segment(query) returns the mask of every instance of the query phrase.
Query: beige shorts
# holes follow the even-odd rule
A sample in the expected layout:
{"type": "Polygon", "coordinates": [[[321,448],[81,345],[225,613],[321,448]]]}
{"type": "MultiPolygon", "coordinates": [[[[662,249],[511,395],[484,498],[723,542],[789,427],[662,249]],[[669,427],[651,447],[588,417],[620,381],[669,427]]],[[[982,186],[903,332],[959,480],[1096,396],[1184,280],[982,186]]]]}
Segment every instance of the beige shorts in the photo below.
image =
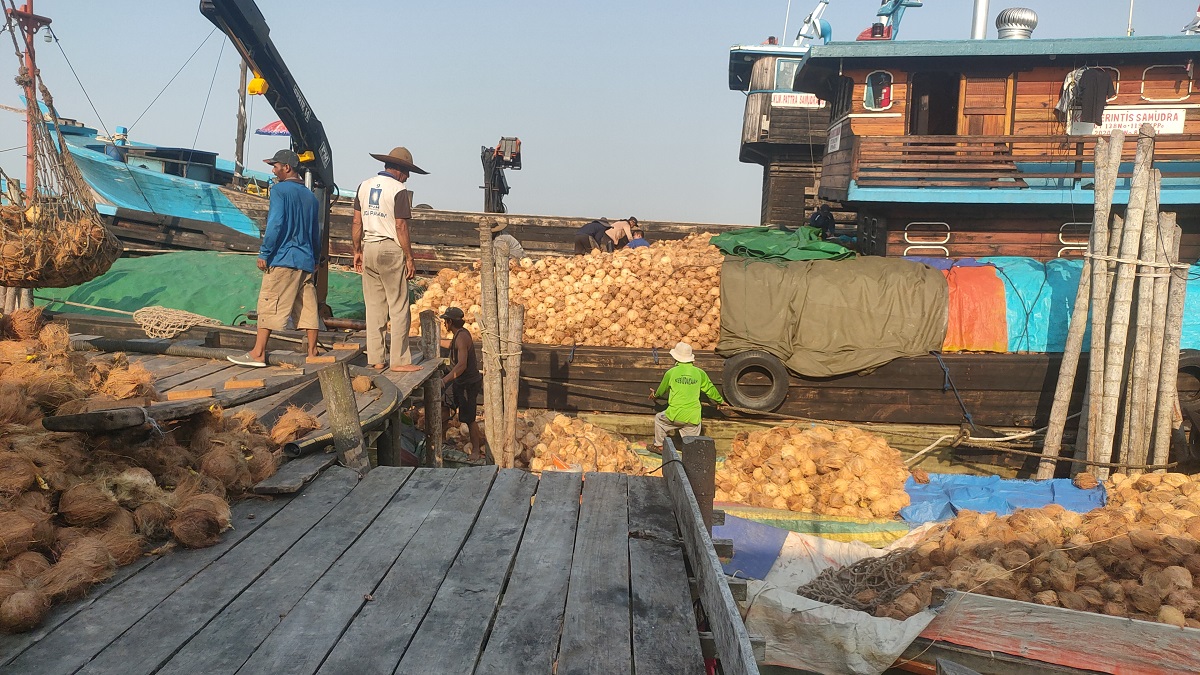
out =
{"type": "Polygon", "coordinates": [[[289,318],[293,319],[295,329],[319,329],[318,308],[314,275],[310,272],[284,267],[268,268],[264,275],[258,299],[258,327],[273,330],[285,330],[289,318]]]}

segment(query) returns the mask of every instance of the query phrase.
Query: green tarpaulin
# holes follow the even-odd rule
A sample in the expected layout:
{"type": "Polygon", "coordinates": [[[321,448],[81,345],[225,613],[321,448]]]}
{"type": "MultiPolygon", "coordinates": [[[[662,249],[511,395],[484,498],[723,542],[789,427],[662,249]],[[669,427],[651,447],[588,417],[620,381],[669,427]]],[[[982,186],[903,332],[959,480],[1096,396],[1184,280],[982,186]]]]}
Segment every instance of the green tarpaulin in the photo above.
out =
{"type": "MultiPolygon", "coordinates": [[[[263,273],[256,268],[256,256],[213,252],[177,252],[145,257],[118,259],[107,273],[84,284],[67,288],[43,289],[36,291],[36,296],[132,312],[147,306],[160,306],[187,311],[213,318],[229,324],[238,316],[255,310],[263,273]]],[[[360,276],[350,272],[330,271],[328,301],[335,315],[342,318],[365,318],[360,276]]],[[[40,299],[38,303],[52,310],[113,315],[40,299]]]]}
{"type": "Polygon", "coordinates": [[[855,253],[840,245],[819,239],[820,229],[802,225],[798,230],[790,232],[774,227],[746,228],[725,232],[711,238],[710,243],[726,254],[747,258],[796,261],[825,259],[840,260],[854,257],[855,253]]]}

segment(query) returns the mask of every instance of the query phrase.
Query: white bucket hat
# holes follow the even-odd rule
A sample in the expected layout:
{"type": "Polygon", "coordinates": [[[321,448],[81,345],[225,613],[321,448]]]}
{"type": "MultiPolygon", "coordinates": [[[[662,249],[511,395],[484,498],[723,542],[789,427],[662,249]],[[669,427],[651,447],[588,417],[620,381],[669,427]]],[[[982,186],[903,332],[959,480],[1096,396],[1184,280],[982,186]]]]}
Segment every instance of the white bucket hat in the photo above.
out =
{"type": "Polygon", "coordinates": [[[690,363],[694,361],[694,356],[692,347],[687,342],[678,342],[676,346],[668,352],[677,361],[683,363],[690,363]]]}

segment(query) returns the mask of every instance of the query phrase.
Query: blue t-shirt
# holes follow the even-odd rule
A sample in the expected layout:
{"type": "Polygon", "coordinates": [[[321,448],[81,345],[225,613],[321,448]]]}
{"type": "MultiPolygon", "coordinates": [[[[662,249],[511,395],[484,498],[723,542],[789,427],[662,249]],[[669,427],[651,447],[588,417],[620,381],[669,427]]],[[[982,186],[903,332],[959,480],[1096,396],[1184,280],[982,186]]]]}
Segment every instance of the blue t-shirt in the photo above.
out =
{"type": "Polygon", "coordinates": [[[638,238],[633,240],[628,243],[627,248],[631,248],[648,247],[650,243],[643,238],[638,238]]]}
{"type": "Polygon", "coordinates": [[[312,272],[316,270],[320,240],[320,231],[318,217],[319,204],[316,196],[299,181],[281,181],[271,189],[267,224],[258,258],[266,261],[268,267],[283,267],[312,272]]]}

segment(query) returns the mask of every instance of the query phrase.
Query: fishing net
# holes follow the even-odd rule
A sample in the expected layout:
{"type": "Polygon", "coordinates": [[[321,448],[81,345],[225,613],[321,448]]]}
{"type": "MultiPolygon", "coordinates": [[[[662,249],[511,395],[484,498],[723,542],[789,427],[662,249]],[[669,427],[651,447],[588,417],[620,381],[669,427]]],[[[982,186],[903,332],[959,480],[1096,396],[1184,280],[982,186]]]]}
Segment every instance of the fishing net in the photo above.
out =
{"type": "Polygon", "coordinates": [[[121,252],[120,242],[105,226],[94,205],[91,193],[63,140],[52,98],[38,72],[31,73],[22,65],[16,80],[19,87],[35,84],[48,113],[44,119],[37,95],[26,102],[28,120],[46,120],[40,124],[32,124],[33,140],[32,156],[35,169],[31,185],[23,192],[17,184],[0,170],[0,177],[8,188],[0,204],[0,286],[31,288],[67,287],[88,281],[106,272],[121,252]]]}
{"type": "Polygon", "coordinates": [[[911,550],[901,549],[880,557],[868,557],[845,567],[825,569],[813,580],[797,589],[796,594],[818,601],[860,611],[872,613],[881,605],[892,601],[907,590],[912,584],[905,579],[905,572],[911,562],[911,550]]]}
{"type": "Polygon", "coordinates": [[[170,339],[195,326],[219,326],[223,325],[220,321],[190,312],[158,306],[152,306],[143,308],[133,312],[133,319],[150,338],[170,339]]]}

